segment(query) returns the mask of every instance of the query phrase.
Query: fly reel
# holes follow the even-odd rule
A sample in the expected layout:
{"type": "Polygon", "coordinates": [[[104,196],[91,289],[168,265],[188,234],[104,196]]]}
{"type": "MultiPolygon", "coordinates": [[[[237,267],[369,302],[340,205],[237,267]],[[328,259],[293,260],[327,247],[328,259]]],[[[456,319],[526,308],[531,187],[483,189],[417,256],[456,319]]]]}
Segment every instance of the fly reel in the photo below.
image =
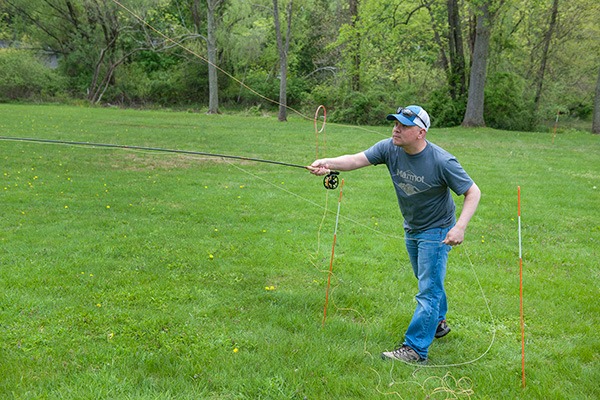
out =
{"type": "Polygon", "coordinates": [[[339,184],[339,177],[338,179],[339,172],[337,171],[330,171],[329,174],[325,175],[323,180],[323,184],[325,188],[329,190],[333,190],[337,188],[339,184]]]}

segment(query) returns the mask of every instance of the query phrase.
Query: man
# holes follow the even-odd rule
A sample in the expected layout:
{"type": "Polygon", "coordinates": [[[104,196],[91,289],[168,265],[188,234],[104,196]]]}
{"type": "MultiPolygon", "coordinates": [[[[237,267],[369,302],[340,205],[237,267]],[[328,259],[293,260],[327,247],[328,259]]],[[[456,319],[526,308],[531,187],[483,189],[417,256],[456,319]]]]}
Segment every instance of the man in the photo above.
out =
{"type": "Polygon", "coordinates": [[[414,105],[404,108],[399,108],[396,114],[387,115],[387,119],[395,122],[391,138],[382,140],[363,152],[316,160],[308,167],[314,175],[325,175],[329,170],[348,171],[371,165],[386,164],[394,184],[401,212],[404,218],[405,241],[407,250],[415,276],[418,280],[417,306],[404,338],[404,342],[395,350],[381,353],[384,359],[394,359],[409,362],[426,362],[429,348],[434,339],[445,336],[451,330],[446,321],[447,303],[444,283],[448,254],[452,246],[462,244],[466,228],[478,205],[482,193],[453,155],[425,139],[431,122],[429,116],[422,107],[414,105]],[[463,208],[457,221],[455,217],[455,204],[449,190],[464,196],[463,208]]]}

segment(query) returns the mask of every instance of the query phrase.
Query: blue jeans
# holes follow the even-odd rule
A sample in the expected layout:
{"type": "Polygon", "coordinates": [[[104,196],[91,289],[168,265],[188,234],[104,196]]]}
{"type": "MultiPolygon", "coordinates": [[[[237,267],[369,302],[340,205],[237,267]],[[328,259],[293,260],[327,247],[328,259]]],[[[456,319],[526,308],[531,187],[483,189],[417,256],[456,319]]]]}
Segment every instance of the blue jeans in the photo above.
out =
{"type": "Polygon", "coordinates": [[[435,332],[439,322],[445,319],[448,306],[444,285],[448,255],[452,247],[442,243],[450,227],[448,228],[435,228],[424,231],[411,233],[405,232],[406,246],[415,276],[418,280],[418,293],[416,297],[417,305],[413,316],[405,335],[404,344],[409,346],[413,349],[423,358],[427,358],[428,349],[433,341],[435,332]]]}

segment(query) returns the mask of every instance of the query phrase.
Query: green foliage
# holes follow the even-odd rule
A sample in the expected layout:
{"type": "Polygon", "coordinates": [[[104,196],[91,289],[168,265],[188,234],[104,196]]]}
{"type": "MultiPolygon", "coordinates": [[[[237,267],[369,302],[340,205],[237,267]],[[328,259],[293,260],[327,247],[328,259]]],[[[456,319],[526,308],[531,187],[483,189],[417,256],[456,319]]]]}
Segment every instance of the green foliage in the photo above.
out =
{"type": "Polygon", "coordinates": [[[466,98],[452,100],[447,87],[434,90],[428,95],[428,99],[424,105],[424,107],[429,113],[431,117],[431,122],[433,127],[449,127],[461,125],[463,119],[466,107],[466,98]]]}
{"type": "Polygon", "coordinates": [[[486,124],[491,127],[507,130],[518,130],[525,131],[530,130],[535,126],[536,118],[534,111],[532,98],[528,93],[525,82],[522,78],[514,74],[504,73],[495,73],[488,76],[486,84],[484,112],[486,124]]]}
{"type": "Polygon", "coordinates": [[[24,50],[14,50],[0,49],[0,100],[42,99],[47,100],[57,96],[61,96],[65,88],[65,79],[52,70],[48,67],[39,59],[28,51],[24,50]]]}
{"type": "Polygon", "coordinates": [[[394,106],[390,106],[391,103],[381,94],[376,92],[365,93],[359,92],[353,92],[342,99],[340,104],[332,111],[332,121],[352,124],[357,125],[380,125],[386,123],[385,116],[391,112],[394,106]]]}
{"type": "Polygon", "coordinates": [[[591,101],[585,102],[580,101],[572,103],[569,107],[569,114],[574,117],[585,120],[591,118],[593,111],[593,105],[591,101]]]}
{"type": "MultiPolygon", "coordinates": [[[[252,90],[265,97],[276,100],[279,96],[279,81],[273,78],[267,71],[261,70],[252,70],[246,74],[243,81],[244,85],[251,88],[252,90]]],[[[242,104],[255,105],[257,102],[262,103],[266,102],[262,97],[244,88],[240,88],[239,84],[232,82],[231,92],[227,98],[232,99],[235,95],[242,104]]]]}

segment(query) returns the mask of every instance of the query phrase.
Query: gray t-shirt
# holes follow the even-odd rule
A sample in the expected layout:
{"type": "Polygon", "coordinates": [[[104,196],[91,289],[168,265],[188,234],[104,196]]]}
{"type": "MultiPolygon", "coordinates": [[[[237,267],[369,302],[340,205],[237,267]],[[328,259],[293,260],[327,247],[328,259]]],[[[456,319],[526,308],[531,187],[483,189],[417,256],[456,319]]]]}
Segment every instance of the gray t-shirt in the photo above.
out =
{"type": "Polygon", "coordinates": [[[370,163],[374,165],[386,164],[394,184],[401,212],[404,218],[404,227],[408,232],[419,231],[434,228],[445,228],[451,226],[455,223],[455,204],[450,193],[450,189],[458,195],[464,194],[472,185],[473,181],[457,161],[455,157],[440,147],[428,141],[424,150],[415,155],[409,155],[400,147],[394,145],[391,138],[380,141],[364,152],[370,163]]]}

